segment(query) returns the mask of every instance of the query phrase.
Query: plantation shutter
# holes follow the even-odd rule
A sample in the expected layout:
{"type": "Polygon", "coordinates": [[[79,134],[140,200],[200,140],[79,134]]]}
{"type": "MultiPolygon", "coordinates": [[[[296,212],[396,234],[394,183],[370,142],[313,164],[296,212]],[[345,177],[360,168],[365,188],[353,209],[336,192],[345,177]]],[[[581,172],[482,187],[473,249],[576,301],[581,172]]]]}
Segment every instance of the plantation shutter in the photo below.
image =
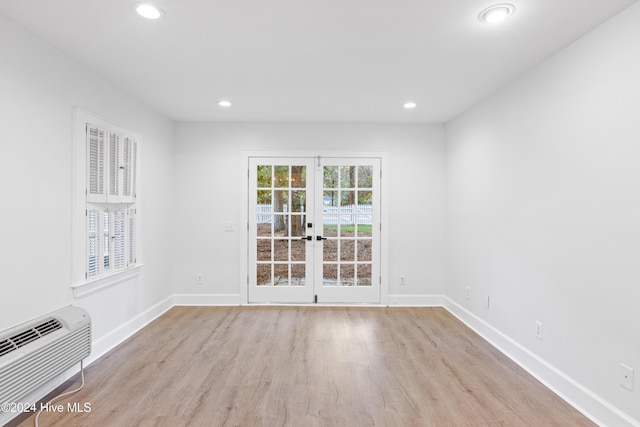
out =
{"type": "Polygon", "coordinates": [[[105,141],[106,131],[94,125],[86,124],[87,154],[87,201],[92,202],[106,202],[105,181],[105,141]]]}
{"type": "Polygon", "coordinates": [[[136,265],[137,260],[136,247],[136,196],[138,143],[134,136],[121,129],[113,129],[108,125],[92,125],[87,120],[85,124],[86,154],[86,234],[85,275],[87,280],[109,275],[136,265]]]}
{"type": "Polygon", "coordinates": [[[98,209],[87,210],[87,267],[86,274],[87,278],[100,275],[102,271],[102,253],[101,236],[102,232],[101,225],[101,211],[98,209]]]}
{"type": "Polygon", "coordinates": [[[113,132],[109,134],[109,149],[108,172],[108,196],[107,201],[110,203],[115,203],[119,202],[120,190],[120,177],[121,135],[113,132]]]}
{"type": "Polygon", "coordinates": [[[113,268],[116,270],[122,269],[126,267],[126,209],[121,208],[113,211],[112,251],[113,257],[113,268]]]}
{"type": "Polygon", "coordinates": [[[124,137],[122,143],[122,163],[120,167],[123,174],[122,185],[122,189],[120,201],[126,203],[133,203],[135,198],[136,168],[137,142],[132,138],[128,137],[124,137]]]}
{"type": "Polygon", "coordinates": [[[128,218],[128,261],[128,265],[135,265],[136,261],[136,252],[135,231],[136,221],[135,223],[136,209],[134,208],[130,208],[128,218]]]}
{"type": "Polygon", "coordinates": [[[111,267],[110,257],[111,255],[111,212],[108,208],[102,212],[102,221],[101,225],[102,229],[103,243],[102,247],[103,249],[103,266],[105,271],[108,271],[111,267]]]}

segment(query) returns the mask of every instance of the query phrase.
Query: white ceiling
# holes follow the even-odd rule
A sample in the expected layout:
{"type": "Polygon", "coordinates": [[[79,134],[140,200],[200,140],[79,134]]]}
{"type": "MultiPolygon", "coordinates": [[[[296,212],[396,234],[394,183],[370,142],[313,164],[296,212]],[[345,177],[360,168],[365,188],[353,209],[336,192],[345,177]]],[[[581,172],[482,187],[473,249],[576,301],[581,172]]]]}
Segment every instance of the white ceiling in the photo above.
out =
{"type": "Polygon", "coordinates": [[[637,0],[511,0],[517,11],[507,20],[497,25],[481,24],[476,18],[481,9],[504,0],[155,0],[167,15],[159,21],[146,21],[133,12],[133,0],[0,0],[0,13],[100,73],[168,117],[182,121],[441,122],[450,119],[625,8],[637,0]],[[219,99],[230,99],[234,106],[224,110],[216,105],[219,99]],[[419,105],[415,110],[404,110],[401,105],[411,99],[419,105]]]}

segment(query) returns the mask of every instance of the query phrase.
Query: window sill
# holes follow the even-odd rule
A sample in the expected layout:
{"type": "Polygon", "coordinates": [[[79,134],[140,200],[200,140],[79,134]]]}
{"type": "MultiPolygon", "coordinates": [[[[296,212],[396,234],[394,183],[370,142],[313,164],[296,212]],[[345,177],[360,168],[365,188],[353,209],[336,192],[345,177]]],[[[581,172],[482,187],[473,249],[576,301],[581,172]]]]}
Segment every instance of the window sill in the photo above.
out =
{"type": "Polygon", "coordinates": [[[139,264],[126,270],[115,273],[108,276],[98,278],[76,285],[71,286],[74,298],[80,298],[123,282],[140,274],[143,266],[143,264],[139,264]]]}

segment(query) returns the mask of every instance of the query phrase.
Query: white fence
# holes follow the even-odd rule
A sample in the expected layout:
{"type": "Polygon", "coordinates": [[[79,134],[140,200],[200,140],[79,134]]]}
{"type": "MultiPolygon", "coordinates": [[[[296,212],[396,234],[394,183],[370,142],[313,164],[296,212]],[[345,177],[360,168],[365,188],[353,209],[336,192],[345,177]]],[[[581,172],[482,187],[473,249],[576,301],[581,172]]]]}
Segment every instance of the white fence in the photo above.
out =
{"type": "MultiPolygon", "coordinates": [[[[373,208],[369,205],[348,205],[346,206],[323,206],[323,224],[328,225],[336,225],[339,223],[343,225],[348,225],[363,224],[372,225],[373,208]]],[[[257,218],[256,220],[258,224],[262,224],[271,223],[273,218],[273,205],[269,204],[257,204],[256,209],[257,218]]],[[[284,204],[283,211],[277,214],[283,214],[288,213],[288,206],[284,204]]]]}

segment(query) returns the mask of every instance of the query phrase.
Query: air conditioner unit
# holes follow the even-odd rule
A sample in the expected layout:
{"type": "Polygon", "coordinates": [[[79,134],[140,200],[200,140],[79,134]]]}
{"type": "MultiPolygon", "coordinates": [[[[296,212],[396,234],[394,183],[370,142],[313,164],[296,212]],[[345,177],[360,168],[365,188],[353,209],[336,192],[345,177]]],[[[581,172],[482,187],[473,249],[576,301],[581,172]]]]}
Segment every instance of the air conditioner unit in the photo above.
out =
{"type": "Polygon", "coordinates": [[[68,306],[4,331],[0,332],[0,402],[19,402],[32,392],[89,355],[91,351],[91,320],[89,314],[83,309],[73,306],[68,306]]]}

